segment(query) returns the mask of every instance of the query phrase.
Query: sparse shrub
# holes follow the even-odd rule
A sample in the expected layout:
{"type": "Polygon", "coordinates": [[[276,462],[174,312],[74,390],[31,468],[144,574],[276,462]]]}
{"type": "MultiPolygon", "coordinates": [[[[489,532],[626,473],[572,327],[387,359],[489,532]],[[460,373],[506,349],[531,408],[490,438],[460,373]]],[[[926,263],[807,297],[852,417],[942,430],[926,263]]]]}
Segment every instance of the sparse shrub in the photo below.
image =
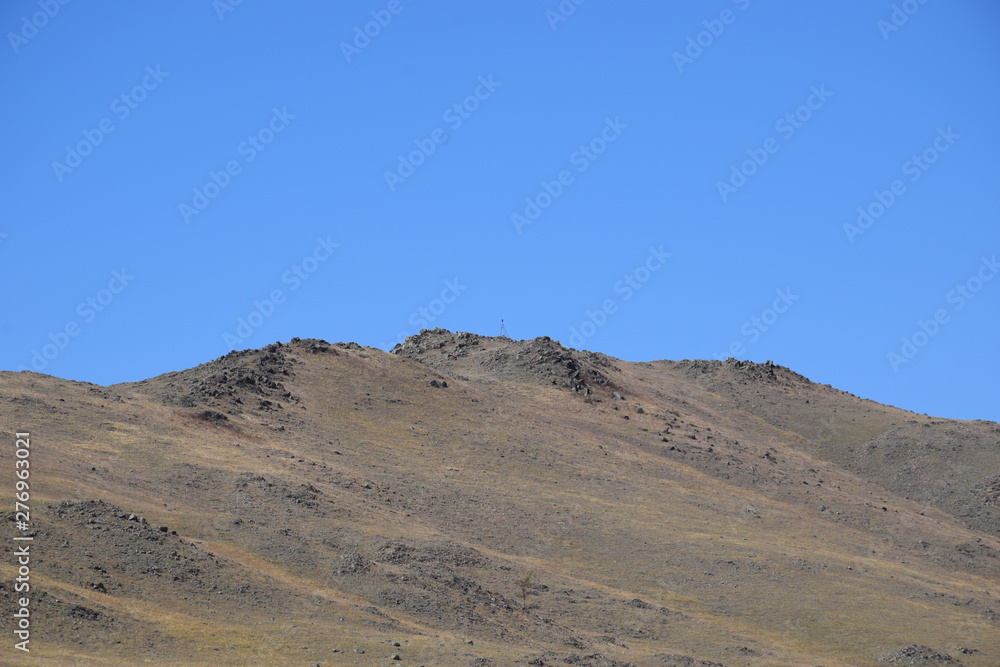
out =
{"type": "Polygon", "coordinates": [[[530,571],[517,580],[516,583],[519,589],[519,593],[522,600],[522,607],[526,609],[526,598],[533,583],[532,574],[530,571]]]}

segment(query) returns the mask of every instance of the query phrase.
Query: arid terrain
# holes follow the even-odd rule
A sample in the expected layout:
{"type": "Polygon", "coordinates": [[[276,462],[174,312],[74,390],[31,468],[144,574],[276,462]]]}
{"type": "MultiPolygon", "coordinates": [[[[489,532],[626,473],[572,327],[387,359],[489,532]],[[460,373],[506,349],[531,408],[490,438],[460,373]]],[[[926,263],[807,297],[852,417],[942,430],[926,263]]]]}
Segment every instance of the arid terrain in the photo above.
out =
{"type": "Polygon", "coordinates": [[[0,372],[0,421],[4,426],[0,488],[13,511],[15,431],[31,433],[31,653],[14,650],[15,517],[11,510],[0,562],[2,664],[383,665],[649,667],[934,665],[992,667],[1000,661],[1000,424],[912,414],[817,384],[781,366],[728,360],[628,362],[563,347],[547,338],[522,341],[437,330],[422,332],[388,352],[355,344],[295,339],[228,355],[191,369],[109,388],[32,373],[0,372]]]}

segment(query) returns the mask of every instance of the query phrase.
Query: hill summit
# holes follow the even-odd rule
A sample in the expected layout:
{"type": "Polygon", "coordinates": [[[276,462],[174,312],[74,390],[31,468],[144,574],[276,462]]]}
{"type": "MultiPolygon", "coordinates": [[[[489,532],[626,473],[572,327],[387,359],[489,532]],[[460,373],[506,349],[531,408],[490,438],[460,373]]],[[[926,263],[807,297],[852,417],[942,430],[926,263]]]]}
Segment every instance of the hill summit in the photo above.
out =
{"type": "Polygon", "coordinates": [[[469,333],[454,333],[438,328],[433,330],[424,330],[393,348],[392,353],[424,364],[440,371],[480,380],[502,380],[548,384],[567,388],[574,392],[590,395],[597,388],[612,389],[616,386],[609,375],[620,371],[608,356],[587,352],[581,352],[565,348],[548,337],[541,337],[528,341],[515,341],[505,337],[487,337],[469,333]]]}

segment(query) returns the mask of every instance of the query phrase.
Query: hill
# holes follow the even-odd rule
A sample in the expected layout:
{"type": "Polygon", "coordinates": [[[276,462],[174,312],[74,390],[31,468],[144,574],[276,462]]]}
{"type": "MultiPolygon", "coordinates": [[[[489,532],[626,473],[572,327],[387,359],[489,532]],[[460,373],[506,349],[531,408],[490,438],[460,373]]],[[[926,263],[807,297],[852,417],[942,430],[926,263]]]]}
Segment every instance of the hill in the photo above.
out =
{"type": "MultiPolygon", "coordinates": [[[[912,414],[816,384],[776,364],[684,360],[634,363],[564,347],[547,338],[521,341],[434,329],[412,337],[389,353],[355,344],[296,339],[227,355],[203,365],[139,382],[103,387],[31,373],[0,373],[0,419],[9,426],[3,462],[13,485],[15,431],[31,432],[31,659],[50,664],[524,665],[663,666],[948,664],[974,667],[1000,664],[999,426],[912,414]]],[[[17,543],[7,539],[0,562],[0,597],[14,610],[17,543]]],[[[14,619],[4,614],[0,629],[11,638],[14,619]]],[[[4,646],[4,662],[24,657],[4,646]]]]}

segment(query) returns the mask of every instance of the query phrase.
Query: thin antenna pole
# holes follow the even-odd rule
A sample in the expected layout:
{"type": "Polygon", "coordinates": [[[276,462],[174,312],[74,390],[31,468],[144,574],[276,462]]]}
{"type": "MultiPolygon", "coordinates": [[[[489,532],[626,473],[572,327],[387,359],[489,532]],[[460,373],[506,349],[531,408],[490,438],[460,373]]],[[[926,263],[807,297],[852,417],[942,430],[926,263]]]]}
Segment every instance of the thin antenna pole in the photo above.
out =
{"type": "Polygon", "coordinates": [[[501,337],[509,338],[509,336],[505,326],[504,321],[505,320],[501,319],[500,336],[501,337]]]}

